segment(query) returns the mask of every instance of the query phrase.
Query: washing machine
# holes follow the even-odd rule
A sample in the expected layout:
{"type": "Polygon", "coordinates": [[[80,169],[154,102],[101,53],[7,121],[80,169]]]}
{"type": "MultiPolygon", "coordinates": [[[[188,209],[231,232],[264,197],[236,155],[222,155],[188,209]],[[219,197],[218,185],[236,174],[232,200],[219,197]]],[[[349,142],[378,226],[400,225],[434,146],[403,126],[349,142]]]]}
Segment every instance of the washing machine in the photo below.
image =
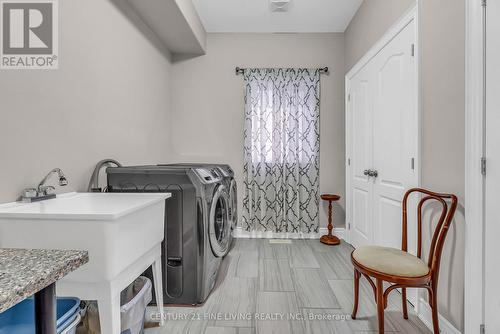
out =
{"type": "Polygon", "coordinates": [[[233,169],[229,165],[225,164],[201,163],[177,163],[173,164],[169,164],[164,166],[183,167],[189,167],[193,168],[210,166],[218,169],[223,178],[223,182],[225,186],[229,200],[229,208],[230,230],[229,240],[230,246],[232,243],[234,232],[238,222],[238,205],[237,190],[237,186],[233,169]]]}
{"type": "Polygon", "coordinates": [[[108,186],[108,192],[170,192],[172,197],[166,200],[165,225],[165,238],[162,248],[162,257],[164,285],[164,300],[166,304],[194,305],[205,302],[214,286],[222,258],[228,251],[230,244],[230,203],[226,183],[219,169],[213,166],[183,166],[156,165],[152,166],[112,167],[107,168],[108,186]]]}

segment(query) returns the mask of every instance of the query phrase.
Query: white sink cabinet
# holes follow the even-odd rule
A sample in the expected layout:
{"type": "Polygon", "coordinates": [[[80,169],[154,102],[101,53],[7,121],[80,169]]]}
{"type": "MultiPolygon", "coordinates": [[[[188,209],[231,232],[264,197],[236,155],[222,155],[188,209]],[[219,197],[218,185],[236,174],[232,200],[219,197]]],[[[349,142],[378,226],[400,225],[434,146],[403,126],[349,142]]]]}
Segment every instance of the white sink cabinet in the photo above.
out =
{"type": "MultiPolygon", "coordinates": [[[[60,249],[85,250],[89,252],[89,262],[85,265],[57,282],[57,296],[74,296],[84,300],[98,300],[101,327],[101,333],[120,334],[120,292],[152,264],[157,304],[163,305],[162,273],[161,262],[161,243],[164,237],[165,200],[172,196],[167,193],[156,194],[118,193],[68,193],[46,201],[31,203],[14,202],[0,205],[0,247],[8,248],[60,249]]],[[[159,305],[160,325],[163,325],[163,307],[159,305]]]]}

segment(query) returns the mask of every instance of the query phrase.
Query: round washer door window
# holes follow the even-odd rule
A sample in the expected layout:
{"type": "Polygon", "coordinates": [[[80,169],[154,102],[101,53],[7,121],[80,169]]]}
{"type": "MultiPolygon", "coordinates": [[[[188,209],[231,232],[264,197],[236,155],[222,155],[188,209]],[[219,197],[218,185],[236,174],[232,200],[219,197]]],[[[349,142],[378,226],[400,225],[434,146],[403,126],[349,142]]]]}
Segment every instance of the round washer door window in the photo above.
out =
{"type": "Polygon", "coordinates": [[[220,186],[217,190],[212,201],[210,213],[209,231],[211,247],[214,253],[217,257],[221,257],[227,254],[229,247],[229,243],[230,227],[228,198],[224,190],[224,186],[220,186]]]}

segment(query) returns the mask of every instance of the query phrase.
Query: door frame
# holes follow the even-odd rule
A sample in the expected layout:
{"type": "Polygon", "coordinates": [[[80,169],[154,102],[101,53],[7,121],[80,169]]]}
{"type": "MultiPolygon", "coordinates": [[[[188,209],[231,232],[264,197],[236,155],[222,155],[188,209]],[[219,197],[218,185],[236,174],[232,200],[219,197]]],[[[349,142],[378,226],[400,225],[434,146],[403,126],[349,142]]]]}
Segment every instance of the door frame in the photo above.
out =
{"type": "Polygon", "coordinates": [[[352,172],[350,164],[351,150],[351,139],[349,134],[351,121],[350,106],[350,80],[374,57],[390,42],[411,22],[415,21],[415,48],[414,52],[415,58],[415,87],[414,96],[416,103],[416,109],[415,122],[417,126],[416,154],[415,159],[415,186],[420,186],[421,182],[421,99],[421,83],[420,64],[421,60],[420,53],[420,45],[419,36],[420,26],[418,18],[419,6],[419,0],[417,3],[406,12],[375,44],[352,68],[345,76],[345,117],[346,139],[346,154],[345,159],[346,177],[345,181],[346,185],[346,242],[351,243],[350,224],[352,217],[352,208],[351,177],[352,172]]]}
{"type": "Polygon", "coordinates": [[[465,299],[464,303],[465,333],[478,333],[484,321],[484,247],[485,213],[484,209],[485,199],[485,177],[482,173],[482,159],[485,155],[485,138],[486,134],[485,127],[486,99],[485,82],[486,78],[485,73],[485,7],[481,0],[466,0],[466,29],[465,108],[465,209],[465,299]]]}

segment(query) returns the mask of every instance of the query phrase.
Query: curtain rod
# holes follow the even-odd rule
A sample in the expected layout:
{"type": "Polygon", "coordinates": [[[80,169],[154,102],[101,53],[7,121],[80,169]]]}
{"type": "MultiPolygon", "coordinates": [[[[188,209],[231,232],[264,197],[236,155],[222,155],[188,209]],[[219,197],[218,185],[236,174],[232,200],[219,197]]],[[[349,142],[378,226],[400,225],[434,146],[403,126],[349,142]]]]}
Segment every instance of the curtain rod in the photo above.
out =
{"type": "MultiPolygon", "coordinates": [[[[243,74],[246,69],[244,68],[236,67],[235,69],[235,73],[236,75],[243,74]]],[[[321,67],[323,68],[318,68],[321,75],[322,74],[329,74],[329,68],[327,67],[321,67]]]]}

